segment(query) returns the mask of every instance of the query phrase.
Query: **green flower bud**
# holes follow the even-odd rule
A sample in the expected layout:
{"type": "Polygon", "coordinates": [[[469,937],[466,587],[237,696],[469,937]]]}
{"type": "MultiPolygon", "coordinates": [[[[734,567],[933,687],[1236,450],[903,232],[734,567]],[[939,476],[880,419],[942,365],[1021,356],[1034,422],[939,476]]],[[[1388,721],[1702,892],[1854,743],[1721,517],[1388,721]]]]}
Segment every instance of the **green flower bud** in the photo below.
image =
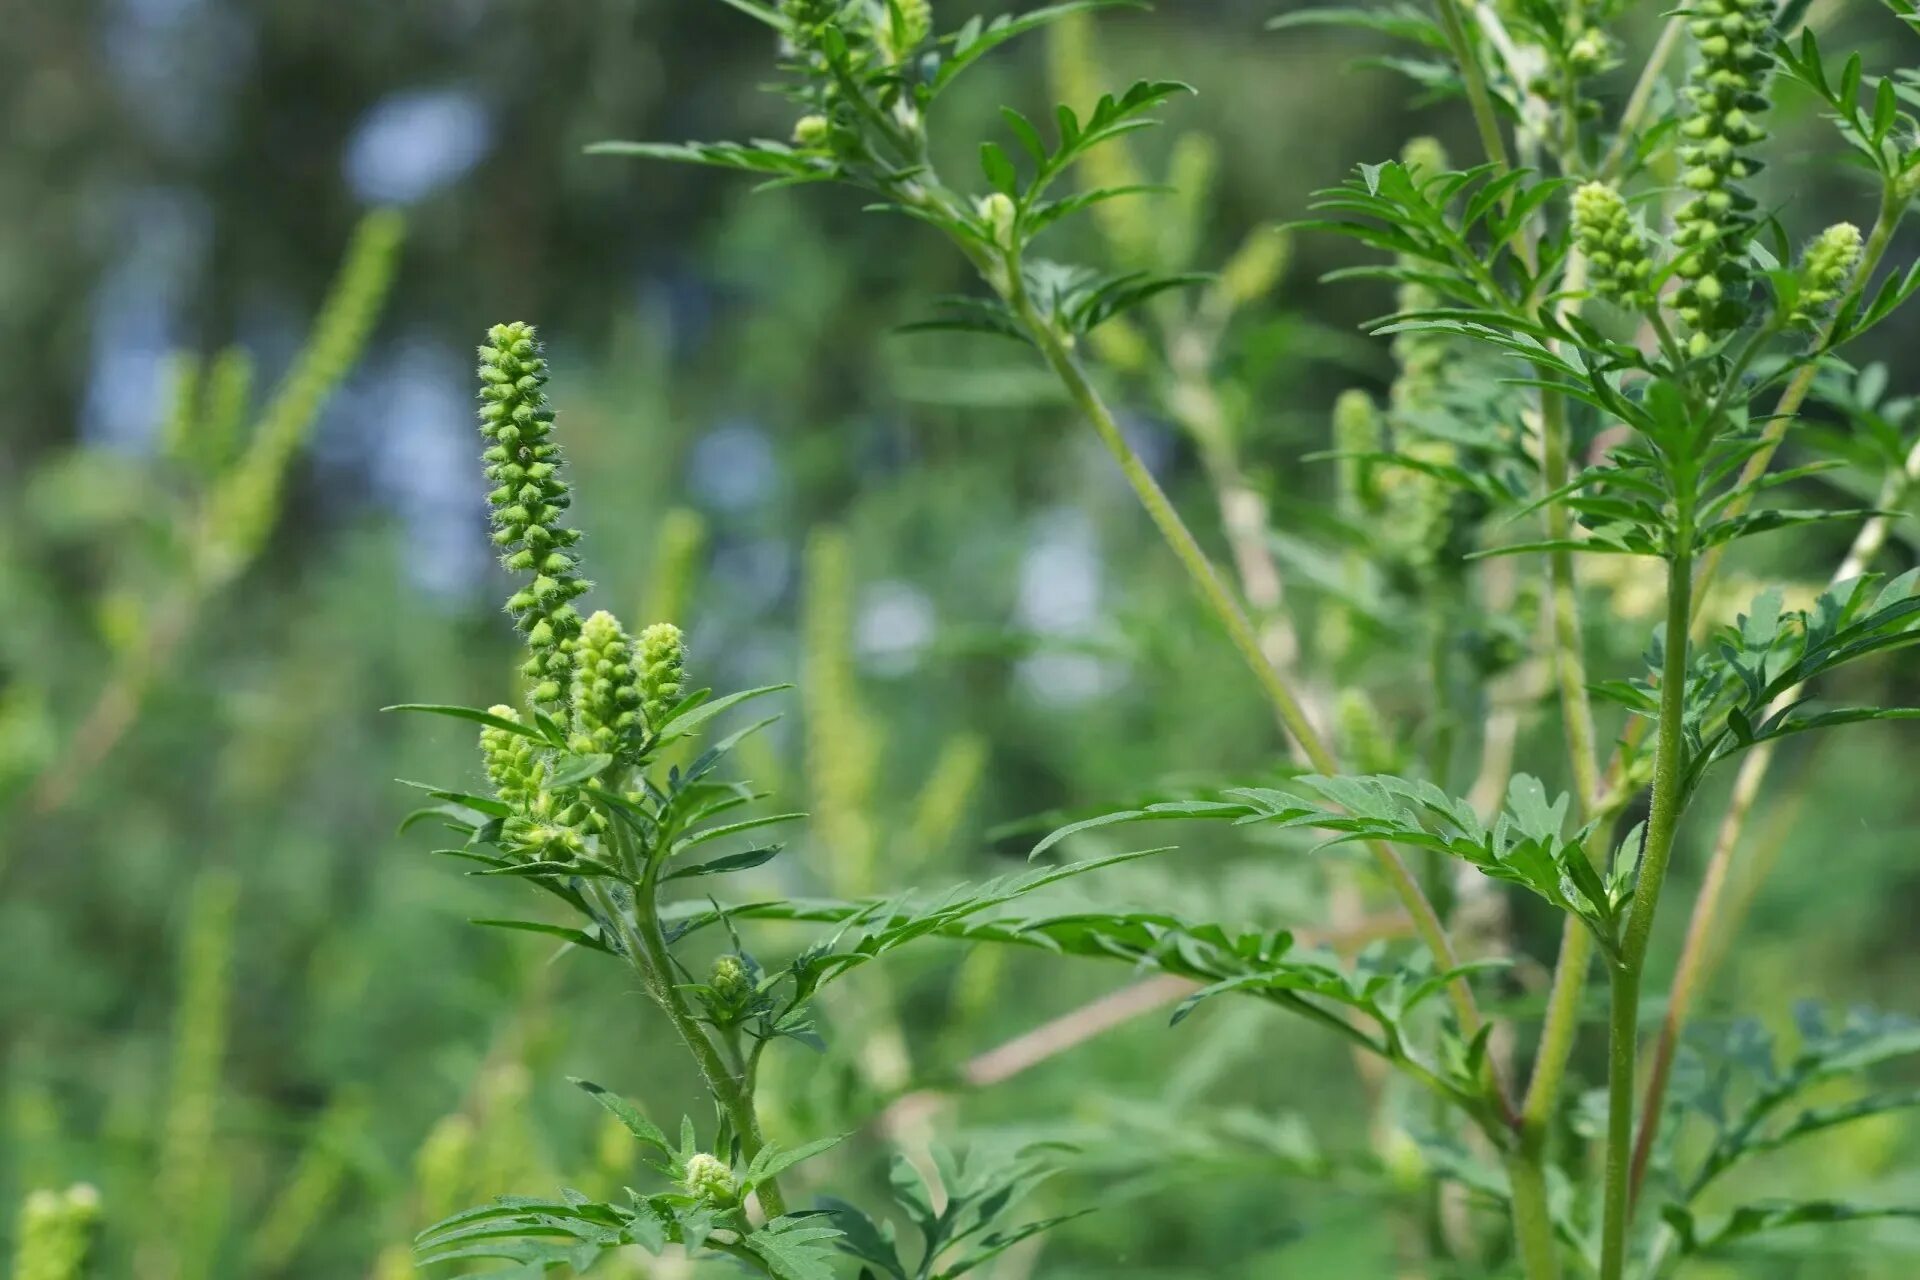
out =
{"type": "MultiPolygon", "coordinates": [[[[1423,330],[1410,330],[1396,334],[1392,341],[1392,352],[1401,369],[1388,397],[1396,410],[1417,410],[1431,405],[1440,391],[1444,368],[1450,358],[1450,345],[1446,334],[1423,330]]],[[[1408,141],[1402,149],[1401,162],[1416,182],[1423,182],[1452,170],[1444,145],[1431,137],[1419,136],[1408,141]]],[[[1396,290],[1396,312],[1403,313],[1426,311],[1442,306],[1442,300],[1428,285],[1405,282],[1396,290]]]]}
{"type": "MultiPolygon", "coordinates": [[[[1381,451],[1384,443],[1384,429],[1378,409],[1371,395],[1363,390],[1351,389],[1342,393],[1335,401],[1332,417],[1335,450],[1342,455],[1373,454],[1381,451]]],[[[1350,517],[1358,517],[1378,504],[1373,465],[1359,457],[1343,456],[1338,460],[1338,496],[1342,512],[1350,517]]]]}
{"type": "Polygon", "coordinates": [[[1605,32],[1598,28],[1589,27],[1573,40],[1567,52],[1568,67],[1575,76],[1588,77],[1597,74],[1608,66],[1612,58],[1612,42],[1605,32]]]}
{"type": "Polygon", "coordinates": [[[1370,697],[1360,688],[1349,686],[1341,690],[1336,699],[1336,727],[1342,758],[1360,773],[1392,773],[1398,768],[1398,762],[1391,738],[1377,708],[1370,697]]]}
{"type": "Polygon", "coordinates": [[[17,1240],[12,1274],[16,1280],[79,1280],[85,1274],[100,1216],[100,1194],[89,1184],[81,1183],[61,1192],[43,1189],[30,1193],[23,1202],[17,1225],[17,1240]]]}
{"type": "Polygon", "coordinates": [[[1806,249],[1799,268],[1800,290],[1789,319],[1790,324],[1801,327],[1812,327],[1820,321],[1849,286],[1862,256],[1862,238],[1859,229],[1851,223],[1839,223],[1824,230],[1806,249]]]}
{"type": "Polygon", "coordinates": [[[933,25],[931,0],[895,0],[898,17],[897,24],[890,12],[885,12],[875,20],[881,32],[881,41],[893,63],[906,61],[932,34],[933,25]]]}
{"type": "Polygon", "coordinates": [[[574,752],[614,754],[632,738],[640,723],[641,694],[637,685],[632,642],[613,614],[599,610],[585,621],[577,647],[572,695],[573,727],[569,745],[574,752]]]}
{"type": "MultiPolygon", "coordinates": [[[[496,797],[507,804],[519,807],[529,806],[537,795],[540,766],[535,743],[524,736],[493,726],[484,726],[480,733],[480,743],[485,770],[496,797]]],[[[489,714],[517,723],[521,722],[519,713],[512,707],[497,705],[489,708],[489,714]]]]}
{"type": "Polygon", "coordinates": [[[1400,160],[1402,165],[1417,182],[1433,178],[1450,171],[1450,159],[1444,145],[1436,138],[1423,135],[1409,139],[1402,149],[1400,160]]]}
{"type": "Polygon", "coordinates": [[[995,192],[980,199],[977,204],[977,213],[988,229],[994,243],[1003,248],[1011,248],[1017,209],[1011,198],[1002,192],[995,192]]]}
{"type": "Polygon", "coordinates": [[[726,1163],[708,1153],[696,1153],[687,1162],[682,1184],[689,1195],[715,1205],[730,1206],[738,1200],[738,1189],[730,1168],[726,1163]]]}
{"type": "Polygon", "coordinates": [[[479,351],[480,429],[490,446],[483,456],[491,492],[493,541],[504,549],[502,562],[511,572],[534,575],[529,587],[512,595],[507,606],[525,635],[531,658],[524,669],[532,684],[534,702],[552,707],[562,705],[571,686],[580,618],[569,602],[586,591],[589,584],[574,571],[575,560],[563,551],[578,542],[579,534],[558,522],[571,500],[571,490],[558,473],[559,449],[552,439],[553,416],[543,390],[547,369],[533,326],[516,323],[493,326],[479,351]]]}
{"type": "Polygon", "coordinates": [[[642,633],[638,648],[638,687],[642,701],[642,715],[647,728],[656,732],[662,727],[666,716],[681,697],[686,653],[684,638],[679,628],[669,623],[656,623],[642,633]]]}
{"type": "Polygon", "coordinates": [[[748,991],[752,985],[750,975],[739,957],[731,954],[724,954],[715,960],[707,984],[719,999],[730,1004],[738,1002],[748,991]]]}
{"type": "Polygon", "coordinates": [[[1576,242],[1588,260],[1590,277],[1595,293],[1630,306],[1644,306],[1653,302],[1649,282],[1652,270],[1645,237],[1620,194],[1608,185],[1594,182],[1583,185],[1573,196],[1573,228],[1576,242]]]}
{"type": "Polygon", "coordinates": [[[1698,0],[1688,24],[1700,56],[1684,93],[1690,112],[1681,129],[1682,186],[1696,194],[1676,212],[1674,242],[1688,250],[1675,266],[1682,283],[1674,295],[1675,310],[1696,333],[1688,347],[1697,353],[1711,347],[1711,338],[1739,326],[1750,276],[1745,246],[1753,227],[1753,201],[1737,184],[1757,171],[1758,164],[1743,153],[1767,137],[1752,116],[1771,105],[1763,92],[1771,62],[1766,49],[1777,0],[1698,0]]]}
{"type": "Polygon", "coordinates": [[[831,133],[831,125],[827,117],[816,113],[801,117],[796,123],[793,133],[793,141],[799,146],[809,149],[819,149],[827,146],[831,133]]]}

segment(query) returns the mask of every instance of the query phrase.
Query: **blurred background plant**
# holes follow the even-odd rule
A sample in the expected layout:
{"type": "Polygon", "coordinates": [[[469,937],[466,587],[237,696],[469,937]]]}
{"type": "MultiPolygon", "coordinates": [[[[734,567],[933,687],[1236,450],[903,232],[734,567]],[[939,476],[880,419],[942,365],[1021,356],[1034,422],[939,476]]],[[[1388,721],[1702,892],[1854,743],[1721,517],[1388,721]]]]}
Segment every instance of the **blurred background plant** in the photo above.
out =
{"type": "MultiPolygon", "coordinates": [[[[492,904],[393,835],[393,778],[473,776],[465,727],[374,716],[388,702],[487,703],[514,661],[475,476],[467,345],[497,315],[538,315],[557,369],[582,524],[595,551],[596,600],[635,616],[681,618],[717,687],[796,680],[802,692],[747,771],[816,817],[783,890],[849,894],[994,875],[1025,855],[1034,819],[1280,766],[1279,738],[1108,466],[1038,365],[989,341],[888,333],[967,275],[944,247],[827,192],[758,200],[723,175],[624,168],[577,153],[594,137],[785,136],[793,122],[757,86],[770,53],[726,5],[664,0],[394,4],[379,0],[20,0],[0,44],[0,334],[14,369],[0,436],[0,1052],[0,1197],[17,1275],[154,1277],[403,1276],[413,1230],[497,1189],[617,1191],[633,1159],[564,1082],[582,1074],[674,1111],[695,1089],[678,1056],[620,1033],[630,993],[526,940],[476,935],[492,904]]],[[[1033,112],[1167,73],[1202,90],[1110,160],[1181,191],[1079,228],[1081,256],[1116,267],[1221,268],[1217,281],[1098,332],[1129,432],[1261,614],[1276,659],[1305,644],[1337,657],[1340,686],[1315,692],[1351,757],[1392,757],[1502,713],[1516,756],[1560,757],[1540,678],[1501,659],[1534,624],[1522,582],[1506,609],[1463,610],[1418,535],[1442,515],[1349,466],[1294,461],[1332,442],[1338,394],[1352,433],[1422,430],[1407,353],[1354,335],[1393,298],[1319,277],[1364,258],[1339,242],[1270,232],[1358,158],[1392,159],[1418,134],[1472,155],[1466,114],[1409,91],[1362,35],[1314,27],[1262,34],[1278,3],[1189,0],[1015,47],[942,102],[957,138],[979,137],[1003,100],[1033,112]],[[1382,592],[1431,601],[1418,630],[1386,624],[1382,592]]],[[[1372,1226],[1430,1158],[1356,1104],[1373,1083],[1326,1037],[1274,1038],[1263,1010],[1219,1006],[1167,1032],[1173,988],[1139,990],[1105,967],[938,946],[844,987],[828,1054],[768,1080],[797,1124],[859,1135],[822,1163],[883,1184],[882,1138],[1078,1146],[1042,1207],[1109,1206],[1000,1261],[999,1276],[1393,1275],[1400,1242],[1372,1226]]],[[[1732,1003],[1786,1029],[1795,999],[1835,991],[1914,1013],[1915,807],[1897,725],[1781,750],[1732,877],[1748,924],[1694,1004],[1705,1023],[1732,1003]]],[[[1078,884],[1072,892],[1266,926],[1396,927],[1358,861],[1277,857],[1200,830],[1178,856],[1078,884]]],[[[1913,1121],[1889,1116],[1740,1174],[1747,1196],[1871,1180],[1891,1198],[1920,1192],[1913,1121]]],[[[1872,336],[1823,420],[1863,452],[1910,435],[1910,316],[1872,336]]],[[[1692,1275],[1905,1277],[1911,1233],[1891,1224],[1692,1275]]],[[[1647,577],[1592,578],[1594,643],[1630,664],[1660,603],[1647,577]]],[[[1879,68],[1912,61],[1884,16],[1822,2],[1810,23],[1879,68]]],[[[1832,181],[1768,194],[1809,227],[1857,216],[1863,186],[1836,162],[1832,181]]],[[[1783,93],[1772,146],[1826,161],[1817,102],[1783,93]]],[[[1915,702],[1913,678],[1885,665],[1861,671],[1858,701],[1915,702]]],[[[1525,911],[1487,925],[1550,954],[1554,919],[1525,911]]],[[[1800,551],[1810,593],[1846,550],[1840,530],[1800,551]]],[[[1538,1011],[1546,975],[1519,973],[1508,1013],[1538,1011]]],[[[1914,562],[1913,530],[1899,522],[1882,563],[1914,562]]],[[[1663,15],[1643,5],[1637,53],[1658,38],[1663,15]]],[[[1707,859],[1677,859],[1676,901],[1707,859]]],[[[1618,68],[1594,92],[1629,92],[1618,68]]]]}

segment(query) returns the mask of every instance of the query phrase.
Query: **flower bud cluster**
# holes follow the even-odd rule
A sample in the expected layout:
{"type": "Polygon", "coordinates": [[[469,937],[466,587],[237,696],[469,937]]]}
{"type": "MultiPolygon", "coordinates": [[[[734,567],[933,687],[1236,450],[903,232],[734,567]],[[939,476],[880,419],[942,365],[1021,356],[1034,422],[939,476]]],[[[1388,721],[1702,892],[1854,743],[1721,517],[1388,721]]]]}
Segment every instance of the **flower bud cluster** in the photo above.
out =
{"type": "Polygon", "coordinates": [[[730,1167],[723,1161],[711,1154],[702,1152],[693,1155],[687,1162],[683,1178],[683,1185],[688,1194],[713,1205],[730,1206],[738,1200],[739,1192],[730,1167]]]}
{"type": "Polygon", "coordinates": [[[1575,240],[1588,262],[1591,282],[1596,293],[1634,308],[1652,303],[1650,284],[1652,266],[1644,233],[1618,192],[1606,184],[1591,181],[1578,189],[1573,198],[1573,223],[1575,240]]]}
{"type": "Polygon", "coordinates": [[[88,1262],[100,1217],[100,1196],[92,1185],[81,1183],[61,1192],[43,1189],[30,1193],[22,1204],[17,1225],[13,1274],[16,1280],[79,1280],[88,1271],[88,1262]]]}
{"type": "MultiPolygon", "coordinates": [[[[585,832],[595,824],[591,808],[569,791],[549,789],[545,784],[548,766],[534,740],[490,724],[480,731],[480,745],[485,771],[496,797],[513,811],[503,824],[501,837],[506,844],[545,861],[565,861],[586,850],[585,832]]],[[[521,719],[516,709],[499,704],[489,709],[489,714],[518,724],[521,719]]]]}
{"type": "Polygon", "coordinates": [[[571,602],[588,589],[570,552],[580,535],[560,522],[571,500],[569,488],[559,474],[560,450],[552,440],[553,415],[544,392],[548,369],[531,325],[516,323],[493,326],[479,352],[481,433],[491,444],[484,454],[492,509],[493,542],[503,550],[502,564],[510,571],[531,579],[506,604],[525,636],[530,655],[523,666],[535,703],[551,707],[565,703],[573,675],[574,652],[582,623],[571,602]]]}
{"type": "Polygon", "coordinates": [[[1807,248],[1799,267],[1799,291],[1788,322],[1796,327],[1811,328],[1823,318],[1847,289],[1862,256],[1862,240],[1860,230],[1852,223],[1839,223],[1824,230],[1807,248]]]}
{"type": "MultiPolygon", "coordinates": [[[[1397,333],[1392,340],[1392,351],[1400,370],[1389,395],[1395,409],[1417,409],[1428,404],[1438,395],[1450,353],[1450,342],[1444,333],[1415,329],[1397,333]]],[[[1416,136],[1403,146],[1400,162],[1417,185],[1425,183],[1452,170],[1445,146],[1433,137],[1416,136]]],[[[1416,282],[1401,283],[1396,294],[1396,312],[1405,313],[1429,310],[1442,306],[1443,300],[1430,286],[1416,282]]]]}
{"type": "Polygon", "coordinates": [[[576,752],[614,754],[635,736],[640,725],[642,696],[636,679],[634,645],[617,619],[610,612],[598,611],[588,618],[582,628],[575,659],[572,698],[573,723],[569,746],[576,752]]]}
{"type": "Polygon", "coordinates": [[[638,666],[637,683],[644,722],[649,730],[656,732],[663,726],[666,717],[682,696],[686,654],[686,645],[681,631],[671,623],[657,623],[648,627],[641,635],[638,647],[638,666]]]}
{"type": "Polygon", "coordinates": [[[1702,352],[1714,336],[1737,327],[1745,314],[1741,299],[1749,278],[1744,241],[1753,224],[1754,200],[1738,185],[1761,167],[1746,152],[1768,136],[1755,119],[1771,105],[1764,92],[1770,57],[1765,47],[1777,0],[1698,0],[1687,21],[1700,57],[1685,92],[1691,110],[1681,127],[1682,185],[1693,194],[1676,215],[1674,242],[1681,253],[1675,268],[1683,283],[1673,296],[1677,311],[1694,331],[1692,346],[1702,352]]]}

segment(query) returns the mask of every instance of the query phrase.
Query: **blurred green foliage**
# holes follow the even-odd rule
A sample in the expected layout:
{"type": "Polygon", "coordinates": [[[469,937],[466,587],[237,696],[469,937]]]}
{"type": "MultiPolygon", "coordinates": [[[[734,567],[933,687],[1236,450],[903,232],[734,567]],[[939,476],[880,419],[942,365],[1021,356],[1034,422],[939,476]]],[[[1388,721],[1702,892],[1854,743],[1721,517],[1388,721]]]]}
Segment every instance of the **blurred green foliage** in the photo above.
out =
{"type": "MultiPolygon", "coordinates": [[[[827,192],[758,201],[723,179],[586,161],[576,145],[597,136],[785,136],[778,102],[752,92],[766,53],[725,5],[666,0],[428,4],[372,0],[18,0],[0,21],[0,346],[10,358],[0,455],[0,1199],[22,1260],[37,1233],[97,1238],[98,1275],[172,1278],[406,1276],[413,1230],[500,1188],[617,1190],[634,1159],[564,1079],[580,1074],[677,1112],[697,1090],[680,1057],[632,1033],[629,990],[541,942],[468,929],[491,901],[394,835],[398,778],[474,776],[465,727],[375,715],[400,700],[486,704],[515,660],[486,543],[465,350],[485,319],[538,315],[567,389],[562,415],[598,584],[585,603],[682,621],[714,684],[799,683],[750,771],[816,819],[782,889],[850,894],[997,874],[1026,853],[1035,817],[1175,793],[1194,775],[1257,782],[1283,761],[1277,734],[1122,488],[1034,364],[983,340],[887,334],[962,274],[941,247],[827,192]],[[327,397],[294,357],[364,207],[405,203],[408,243],[369,351],[305,433],[284,396],[327,397]],[[216,569],[200,561],[209,476],[249,477],[216,569]],[[73,752],[102,693],[131,678],[131,704],[104,749],[73,752]],[[250,383],[290,388],[249,428],[250,383]]],[[[823,1059],[774,1058],[767,1089],[808,1132],[851,1130],[838,1180],[883,1179],[888,1142],[1067,1140],[1079,1150],[1040,1208],[1102,1207],[993,1272],[1063,1279],[1395,1275],[1382,1206],[1422,1157],[1364,1132],[1360,1079],[1339,1044],[1254,1008],[1212,1006],[1174,1030],[1154,1011],[994,1085],[969,1087],[968,1060],[1123,983],[1100,966],[938,948],[841,990],[823,1059]]],[[[1192,0],[1104,25],[1101,51],[1037,44],[991,66],[944,110],[985,120],[999,101],[1065,97],[1168,71],[1200,87],[1137,161],[1206,198],[1144,206],[1090,252],[1219,265],[1230,304],[1107,336],[1131,430],[1186,510],[1209,514],[1222,465],[1244,471],[1271,510],[1298,635],[1344,632],[1342,568],[1303,549],[1328,529],[1337,468],[1292,461],[1328,442],[1334,392],[1357,382],[1385,395],[1390,352],[1354,330],[1390,300],[1316,282],[1354,257],[1335,242],[1295,242],[1282,281],[1249,230],[1300,213],[1307,192],[1427,131],[1470,146],[1460,112],[1438,120],[1349,35],[1260,32],[1273,4],[1192,0]],[[1200,372],[1162,355],[1209,343],[1200,372]]],[[[1752,913],[1716,989],[1781,1028],[1795,999],[1834,990],[1914,1013],[1917,794],[1897,731],[1879,726],[1787,751],[1755,828],[1752,913]]],[[[1367,876],[1335,851],[1311,861],[1199,827],[1179,852],[1071,890],[1272,928],[1325,921],[1331,885],[1367,876]]],[[[1832,1167],[1896,1200],[1920,1192],[1915,1124],[1895,1116],[1839,1132],[1738,1174],[1742,1194],[1819,1191],[1832,1167]]],[[[1816,1250],[1697,1276],[1911,1276],[1913,1231],[1892,1224],[1816,1250]]],[[[1340,668],[1401,737],[1427,672],[1390,643],[1340,668]]],[[[1588,616],[1623,660],[1638,652],[1655,602],[1623,575],[1588,616]]],[[[1818,189],[1772,193],[1815,226],[1848,214],[1861,188],[1839,168],[1818,189]]],[[[1862,699],[1914,701],[1912,669],[1872,669],[1862,699]]],[[[1845,546],[1842,532],[1809,538],[1802,572],[1813,583],[1845,546]]],[[[1545,975],[1517,973],[1508,1013],[1537,1011],[1545,975]]],[[[1782,112],[1781,147],[1812,138],[1811,103],[1782,112]]],[[[1518,752],[1557,759],[1552,728],[1528,722],[1518,752]]],[[[1514,929],[1544,940],[1556,922],[1524,907],[1514,929]]],[[[1888,562],[1913,563],[1912,532],[1897,528],[1888,562]]],[[[1591,1086],[1604,1070],[1590,1043],[1575,1072],[1591,1086]]],[[[1905,351],[1912,328],[1875,337],[1878,352],[1905,351]]]]}

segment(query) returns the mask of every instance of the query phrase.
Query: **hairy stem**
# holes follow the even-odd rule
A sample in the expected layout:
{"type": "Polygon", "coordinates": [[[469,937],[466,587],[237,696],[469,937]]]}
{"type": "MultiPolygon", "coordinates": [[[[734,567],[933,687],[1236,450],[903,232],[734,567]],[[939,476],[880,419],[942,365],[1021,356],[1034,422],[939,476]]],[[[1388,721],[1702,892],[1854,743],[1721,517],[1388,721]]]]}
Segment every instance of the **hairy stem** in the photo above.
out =
{"type": "Polygon", "coordinates": [[[1613,972],[1611,997],[1607,1142],[1603,1204],[1601,1280],[1623,1280],[1631,1209],[1629,1189],[1634,1116],[1634,1082],[1641,983],[1648,946],[1683,804],[1682,779],[1685,768],[1683,726],[1685,690],[1693,600],[1693,562],[1690,517],[1683,509],[1668,573],[1666,624],[1652,799],[1641,866],[1625,925],[1620,962],[1613,972]]]}

